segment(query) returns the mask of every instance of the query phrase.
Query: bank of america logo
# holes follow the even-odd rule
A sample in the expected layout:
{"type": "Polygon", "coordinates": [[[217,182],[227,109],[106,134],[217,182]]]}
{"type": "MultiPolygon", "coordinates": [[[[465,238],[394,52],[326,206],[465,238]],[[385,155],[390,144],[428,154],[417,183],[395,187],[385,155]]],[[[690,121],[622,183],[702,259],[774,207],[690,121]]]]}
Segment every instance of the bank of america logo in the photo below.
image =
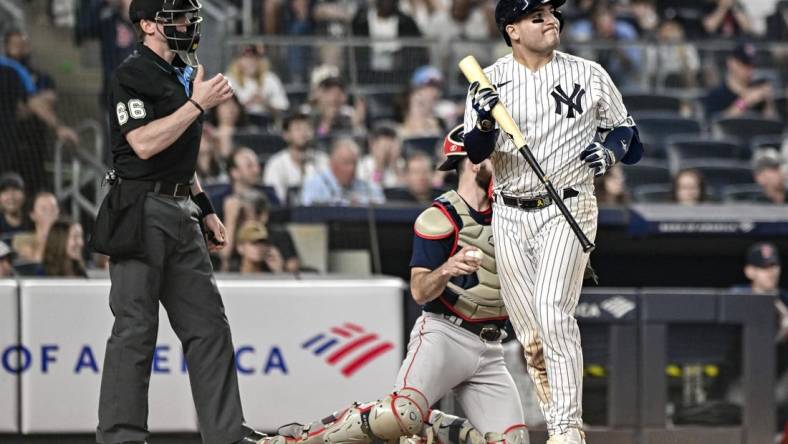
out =
{"type": "Polygon", "coordinates": [[[348,378],[376,359],[394,348],[394,344],[381,340],[376,333],[366,332],[361,326],[348,322],[346,322],[340,326],[331,327],[328,333],[320,333],[308,339],[301,345],[303,349],[311,351],[316,357],[325,357],[325,362],[332,366],[339,366],[341,373],[348,378]]]}

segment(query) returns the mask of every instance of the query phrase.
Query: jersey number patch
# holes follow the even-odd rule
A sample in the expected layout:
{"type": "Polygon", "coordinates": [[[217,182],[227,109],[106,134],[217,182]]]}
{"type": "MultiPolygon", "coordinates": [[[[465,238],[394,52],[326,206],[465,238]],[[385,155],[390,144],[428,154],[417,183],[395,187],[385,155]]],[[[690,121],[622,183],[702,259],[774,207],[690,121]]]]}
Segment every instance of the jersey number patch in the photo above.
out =
{"type": "Polygon", "coordinates": [[[143,102],[138,99],[132,99],[128,101],[128,106],[122,102],[118,102],[116,106],[116,113],[119,125],[123,125],[128,122],[129,118],[138,119],[143,119],[146,115],[146,111],[143,102]]]}

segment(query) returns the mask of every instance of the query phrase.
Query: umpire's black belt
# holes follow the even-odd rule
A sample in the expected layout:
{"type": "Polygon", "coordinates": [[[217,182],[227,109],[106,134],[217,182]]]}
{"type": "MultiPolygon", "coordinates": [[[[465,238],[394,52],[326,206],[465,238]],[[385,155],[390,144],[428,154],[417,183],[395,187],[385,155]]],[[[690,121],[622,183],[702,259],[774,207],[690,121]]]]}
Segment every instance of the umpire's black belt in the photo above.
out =
{"type": "Polygon", "coordinates": [[[185,183],[171,182],[162,180],[158,181],[143,181],[124,179],[118,179],[122,182],[135,182],[139,183],[146,182],[149,186],[149,190],[157,194],[175,197],[190,197],[191,191],[191,183],[185,183]]]}
{"type": "MultiPolygon", "coordinates": [[[[516,208],[531,210],[532,209],[539,209],[549,206],[554,202],[550,195],[545,195],[529,198],[524,198],[508,195],[501,193],[500,196],[500,200],[504,205],[516,208]]],[[[579,195],[578,191],[572,188],[565,188],[563,191],[563,199],[573,198],[579,195]]]]}
{"type": "Polygon", "coordinates": [[[503,336],[503,324],[484,322],[470,322],[456,316],[444,313],[439,313],[440,316],[452,323],[478,336],[483,340],[493,342],[501,340],[503,336]]]}

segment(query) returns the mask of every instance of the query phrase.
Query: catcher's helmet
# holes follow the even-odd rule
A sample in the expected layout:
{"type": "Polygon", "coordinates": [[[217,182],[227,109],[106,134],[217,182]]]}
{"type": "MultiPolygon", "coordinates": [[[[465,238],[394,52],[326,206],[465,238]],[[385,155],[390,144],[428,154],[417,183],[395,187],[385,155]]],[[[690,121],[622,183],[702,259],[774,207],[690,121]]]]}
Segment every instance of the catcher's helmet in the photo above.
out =
{"type": "Polygon", "coordinates": [[[464,148],[464,128],[462,123],[451,130],[444,140],[443,147],[443,152],[447,159],[438,168],[438,170],[445,171],[450,171],[456,169],[458,164],[467,157],[467,153],[464,148]]]}
{"type": "MultiPolygon", "coordinates": [[[[517,21],[522,17],[530,13],[539,7],[545,5],[551,5],[558,10],[567,0],[499,0],[495,10],[495,16],[496,24],[504,39],[508,46],[511,46],[511,41],[506,30],[506,26],[517,21]]],[[[560,24],[560,28],[563,29],[563,20],[560,14],[556,10],[560,24]]]]}

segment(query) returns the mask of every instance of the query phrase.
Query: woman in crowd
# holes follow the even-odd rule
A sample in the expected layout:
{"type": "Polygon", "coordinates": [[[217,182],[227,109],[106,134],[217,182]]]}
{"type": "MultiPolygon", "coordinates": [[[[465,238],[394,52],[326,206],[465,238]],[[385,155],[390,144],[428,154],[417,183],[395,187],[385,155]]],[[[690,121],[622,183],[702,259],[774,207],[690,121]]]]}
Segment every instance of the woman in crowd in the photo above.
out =
{"type": "Polygon", "coordinates": [[[277,75],[271,71],[269,61],[256,46],[251,45],[246,47],[237,59],[231,63],[228,69],[228,77],[234,89],[238,99],[250,121],[257,126],[266,126],[289,108],[289,102],[281,81],[277,75]]]}
{"type": "Polygon", "coordinates": [[[672,190],[673,201],[681,205],[695,205],[706,201],[707,199],[705,180],[701,172],[695,169],[685,169],[680,171],[674,176],[672,190]]]}
{"type": "Polygon", "coordinates": [[[53,224],[47,237],[43,258],[43,274],[52,277],[87,277],[84,261],[82,256],[84,244],[83,230],[81,224],[65,219],[59,219],[53,224]]]}

